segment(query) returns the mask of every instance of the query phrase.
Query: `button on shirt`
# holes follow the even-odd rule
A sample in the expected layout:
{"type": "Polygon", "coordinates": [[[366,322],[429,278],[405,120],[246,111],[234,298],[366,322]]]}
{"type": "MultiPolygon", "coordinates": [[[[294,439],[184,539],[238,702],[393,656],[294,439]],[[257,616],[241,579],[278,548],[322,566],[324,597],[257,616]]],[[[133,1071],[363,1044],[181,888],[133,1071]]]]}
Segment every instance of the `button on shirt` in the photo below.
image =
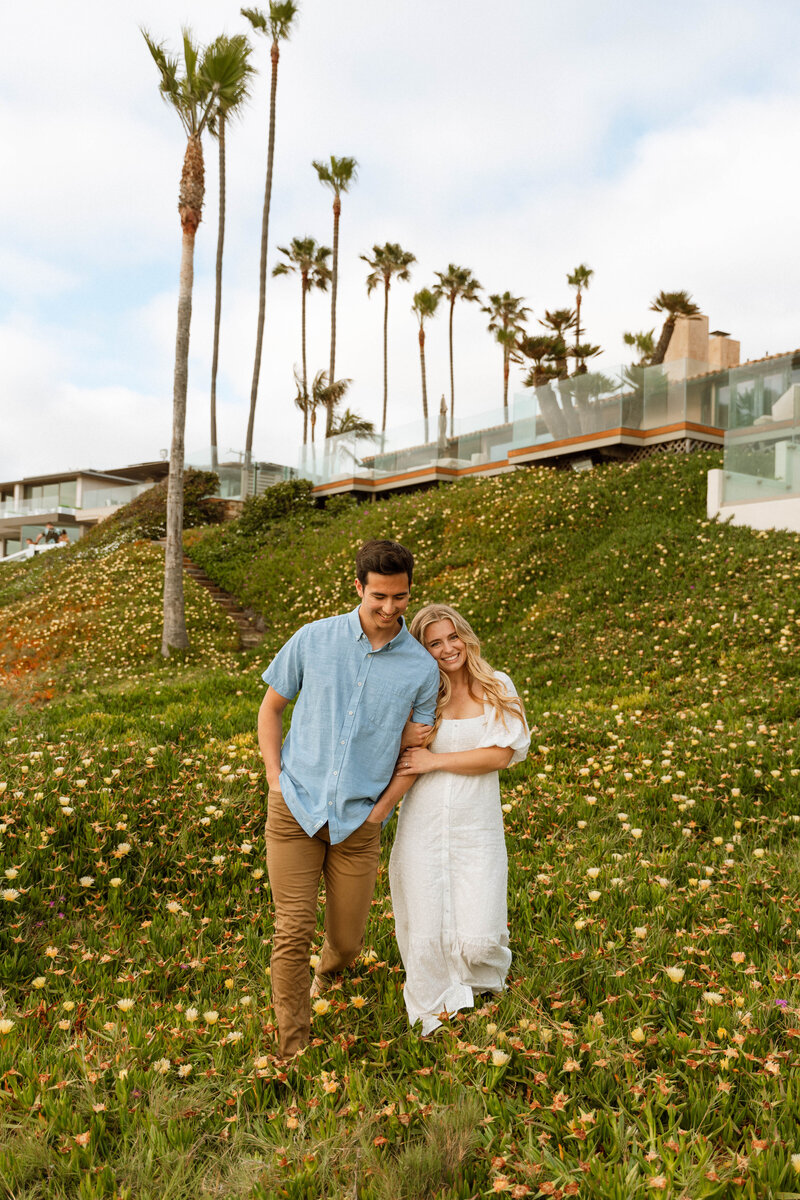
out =
{"type": "Polygon", "coordinates": [[[285,802],[302,828],[311,837],[327,822],[332,845],[343,840],[362,824],[391,779],[399,751],[403,726],[413,712],[413,721],[433,725],[440,676],[436,662],[408,631],[401,617],[396,637],[378,650],[374,651],[355,610],[350,613],[317,621],[303,627],[283,646],[261,678],[283,697],[290,699],[298,694],[290,730],[282,746],[280,785],[285,802]]]}

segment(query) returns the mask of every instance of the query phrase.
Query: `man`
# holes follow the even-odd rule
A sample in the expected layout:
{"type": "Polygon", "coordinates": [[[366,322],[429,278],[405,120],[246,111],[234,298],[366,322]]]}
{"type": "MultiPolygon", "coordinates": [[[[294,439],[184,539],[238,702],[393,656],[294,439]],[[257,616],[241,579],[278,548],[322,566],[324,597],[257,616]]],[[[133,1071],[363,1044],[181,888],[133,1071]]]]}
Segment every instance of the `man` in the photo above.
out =
{"type": "Polygon", "coordinates": [[[300,629],[282,648],[262,676],[268,687],[258,717],[259,742],[269,787],[266,832],[267,866],[276,913],[270,976],[282,1057],[291,1055],[308,1043],[310,1030],[309,953],[315,928],[320,876],[324,876],[326,893],[325,938],[311,993],[317,994],[360,954],[378,867],[381,824],[409,785],[408,779],[392,779],[406,722],[412,719],[405,740],[421,745],[434,721],[440,674],[434,660],[410,635],[402,618],[410,599],[414,556],[397,542],[372,540],[361,546],[356,558],[356,588],[361,604],[348,614],[316,621],[300,629]],[[299,691],[290,730],[281,750],[282,711],[299,691]]]}
{"type": "Polygon", "coordinates": [[[54,524],[48,521],[44,530],[39,533],[36,538],[34,544],[38,544],[41,539],[44,539],[45,544],[57,544],[61,531],[55,528],[54,524]]]}

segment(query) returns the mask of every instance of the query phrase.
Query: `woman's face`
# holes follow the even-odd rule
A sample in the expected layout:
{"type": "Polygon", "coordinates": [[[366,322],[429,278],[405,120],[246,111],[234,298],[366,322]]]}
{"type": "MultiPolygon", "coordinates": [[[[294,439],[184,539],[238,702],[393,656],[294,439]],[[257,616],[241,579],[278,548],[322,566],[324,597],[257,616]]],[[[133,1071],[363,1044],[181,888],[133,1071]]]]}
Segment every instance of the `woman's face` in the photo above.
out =
{"type": "Polygon", "coordinates": [[[465,667],[467,661],[465,644],[456,631],[452,620],[446,619],[432,623],[425,631],[425,647],[437,662],[441,670],[449,675],[457,673],[465,667]]]}

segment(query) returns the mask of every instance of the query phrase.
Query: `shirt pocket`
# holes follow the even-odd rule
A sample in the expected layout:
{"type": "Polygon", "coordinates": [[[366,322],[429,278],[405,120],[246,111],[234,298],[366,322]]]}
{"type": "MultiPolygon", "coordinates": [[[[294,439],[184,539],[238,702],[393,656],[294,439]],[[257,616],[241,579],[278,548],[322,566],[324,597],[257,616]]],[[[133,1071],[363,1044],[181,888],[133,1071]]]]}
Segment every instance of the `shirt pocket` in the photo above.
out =
{"type": "Polygon", "coordinates": [[[406,689],[399,689],[386,684],[380,684],[375,687],[369,699],[366,715],[370,724],[382,730],[396,731],[398,738],[411,713],[415,696],[406,689]]]}

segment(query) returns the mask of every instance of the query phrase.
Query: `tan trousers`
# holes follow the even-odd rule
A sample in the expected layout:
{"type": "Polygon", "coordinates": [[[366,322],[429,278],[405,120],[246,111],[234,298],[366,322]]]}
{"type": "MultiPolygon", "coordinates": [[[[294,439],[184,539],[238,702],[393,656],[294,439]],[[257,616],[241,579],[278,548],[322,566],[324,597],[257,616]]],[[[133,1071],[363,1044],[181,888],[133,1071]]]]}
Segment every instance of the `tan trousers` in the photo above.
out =
{"type": "Polygon", "coordinates": [[[364,933],[375,885],[380,852],[380,823],[365,823],[341,843],[331,846],[327,824],[310,838],[291,814],[280,792],[269,789],[266,829],[267,868],[275,911],[275,923],[271,964],[272,997],[277,1019],[280,1054],[289,1056],[307,1044],[310,1036],[309,953],[316,925],[320,876],[324,877],[326,894],[325,935],[321,957],[316,973],[324,985],[355,960],[362,948],[364,933]]]}

